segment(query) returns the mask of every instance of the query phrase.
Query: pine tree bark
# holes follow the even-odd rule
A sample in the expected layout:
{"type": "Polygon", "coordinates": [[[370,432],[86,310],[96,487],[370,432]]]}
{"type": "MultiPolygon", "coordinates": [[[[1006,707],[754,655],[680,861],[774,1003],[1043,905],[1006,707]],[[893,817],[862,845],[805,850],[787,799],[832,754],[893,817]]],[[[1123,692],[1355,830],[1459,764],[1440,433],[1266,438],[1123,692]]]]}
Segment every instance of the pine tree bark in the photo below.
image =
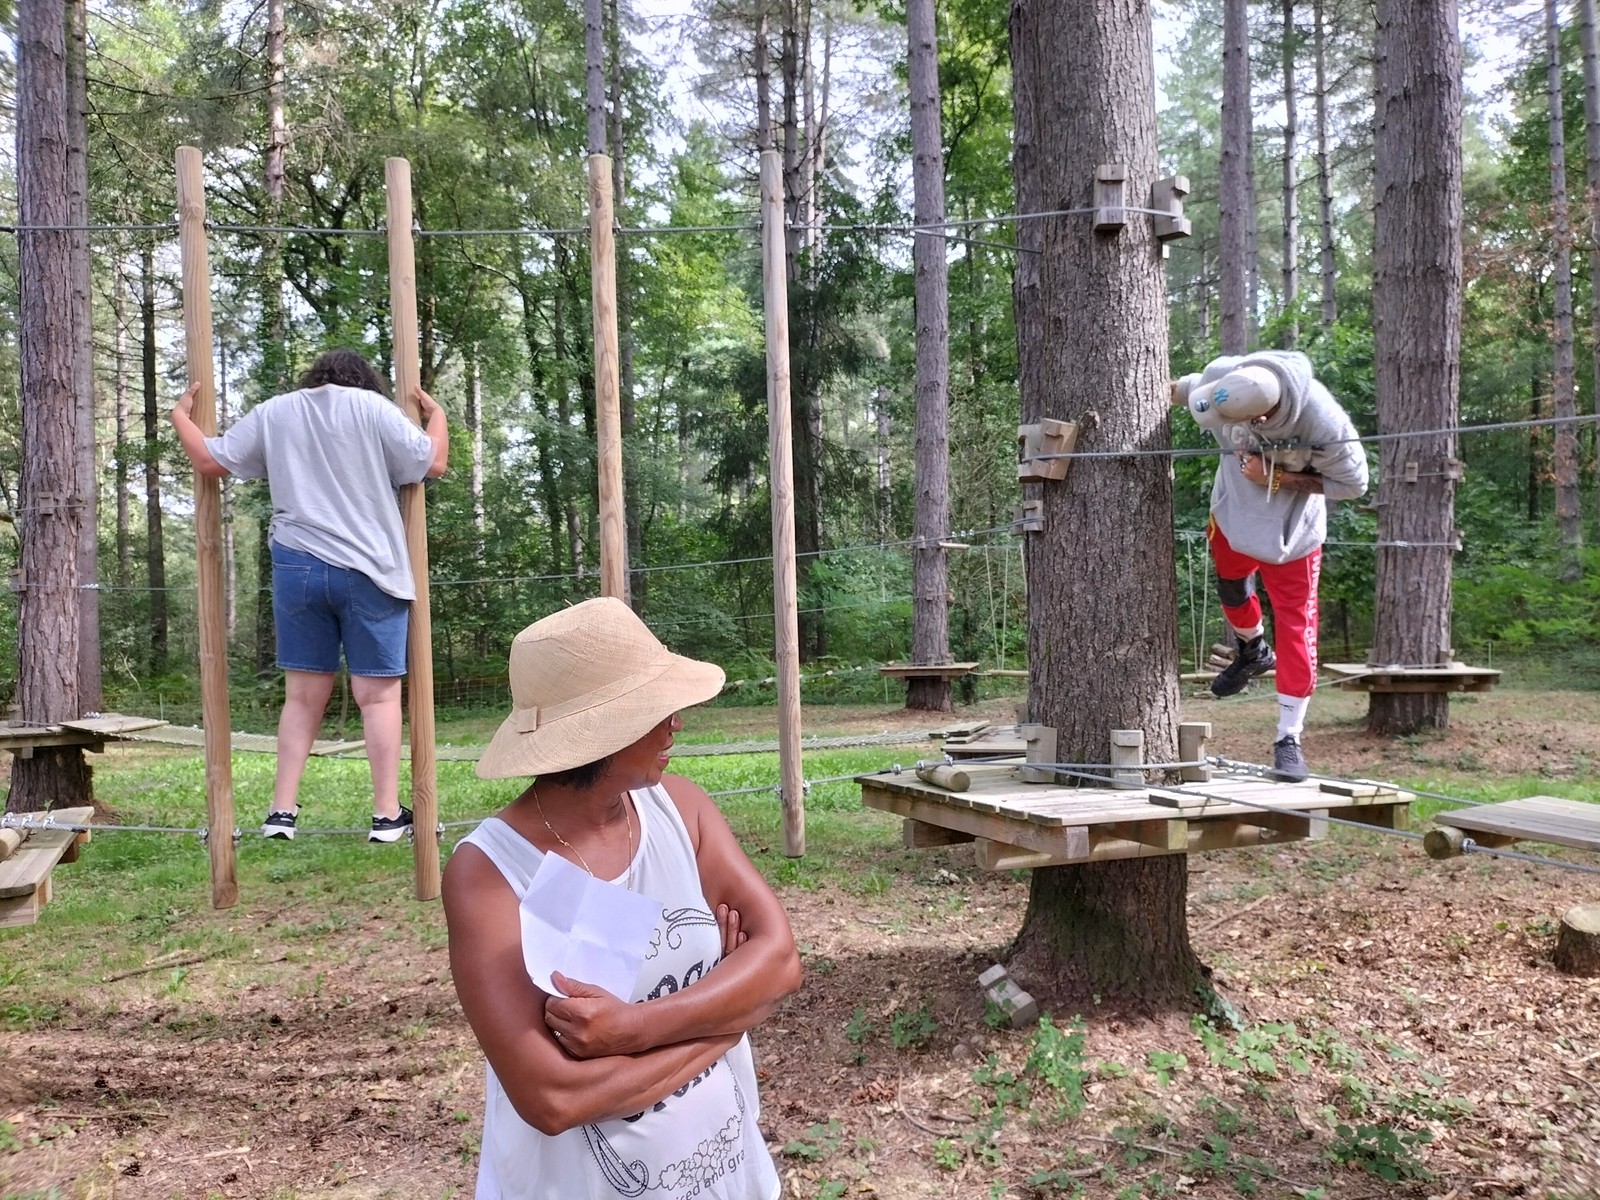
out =
{"type": "MultiPolygon", "coordinates": [[[[914,222],[920,229],[913,241],[915,332],[915,508],[914,515],[912,663],[925,665],[950,663],[947,553],[939,544],[948,534],[949,502],[948,391],[949,364],[948,269],[945,239],[936,227],[946,220],[935,0],[907,0],[907,14],[911,141],[913,158],[914,222]]],[[[939,678],[908,678],[906,708],[915,710],[951,711],[950,680],[939,678]]]]}
{"type": "Polygon", "coordinates": [[[169,625],[164,557],[161,492],[160,419],[157,384],[156,291],[153,238],[147,235],[141,247],[141,304],[143,419],[144,443],[143,463],[146,517],[146,575],[149,591],[150,668],[153,674],[162,674],[167,670],[169,625]]]}
{"type": "Polygon", "coordinates": [[[1223,53],[1223,82],[1219,214],[1220,236],[1220,317],[1219,324],[1220,348],[1224,354],[1244,354],[1249,346],[1248,285],[1253,196],[1250,185],[1251,169],[1250,130],[1251,126],[1248,29],[1246,0],[1224,0],[1223,53]]]}
{"type": "Polygon", "coordinates": [[[116,584],[120,591],[131,587],[131,521],[129,489],[129,458],[130,408],[128,384],[127,289],[123,257],[120,248],[113,263],[112,302],[114,361],[116,529],[115,536],[116,584]]]}
{"type": "Polygon", "coordinates": [[[1553,343],[1553,415],[1564,422],[1554,429],[1554,472],[1558,534],[1563,550],[1561,572],[1562,582],[1575,582],[1581,575],[1582,528],[1578,470],[1578,434],[1572,419],[1576,415],[1571,272],[1571,233],[1566,182],[1560,30],[1557,0],[1545,0],[1552,203],[1554,300],[1553,343]]]}
{"type": "MultiPolygon", "coordinates": [[[[1105,762],[1112,728],[1142,728],[1151,760],[1176,752],[1178,646],[1171,479],[1166,459],[1146,456],[1078,459],[1062,481],[1043,485],[1045,530],[1026,537],[1031,717],[1058,730],[1058,752],[1064,761],[1105,762]]],[[[1018,318],[1023,420],[1078,420],[1081,450],[1170,446],[1166,299],[1162,260],[1149,222],[1134,218],[1118,234],[1094,234],[1086,217],[1020,222],[1040,250],[1037,274],[1025,279],[1019,255],[1018,318]]],[[[1150,8],[1140,0],[1104,0],[1092,6],[1041,0],[1012,0],[1011,21],[1016,130],[1014,164],[1019,213],[1090,206],[1097,165],[1126,164],[1128,196],[1146,197],[1158,173],[1150,8]]],[[[1011,961],[1012,973],[1033,995],[1068,1002],[1094,995],[1133,997],[1151,1005],[1192,1005],[1204,974],[1189,944],[1186,920],[1187,857],[1173,855],[1037,870],[1011,961]]]]}
{"type": "MultiPolygon", "coordinates": [[[[91,255],[88,230],[82,227],[72,233],[72,307],[74,364],[73,381],[77,428],[75,439],[78,455],[78,502],[83,510],[78,550],[79,602],[79,700],[83,712],[99,712],[103,706],[98,577],[98,453],[95,390],[91,255]]],[[[87,227],[89,217],[87,149],[88,140],[86,0],[69,0],[67,19],[68,156],[70,221],[74,226],[87,227]]]]}
{"type": "MultiPolygon", "coordinates": [[[[1449,657],[1455,483],[1449,475],[1457,450],[1453,429],[1458,422],[1462,280],[1461,55],[1454,0],[1418,8],[1401,0],[1379,0],[1373,297],[1378,421],[1383,434],[1430,430],[1381,443],[1379,480],[1379,534],[1373,655],[1376,662],[1431,665],[1449,657]],[[1417,483],[1405,483],[1406,463],[1418,463],[1417,483]]],[[[1448,726],[1449,694],[1373,694],[1367,724],[1374,733],[1400,734],[1448,726]]]]}
{"type": "MultiPolygon", "coordinates": [[[[282,224],[286,189],[286,159],[288,140],[285,88],[287,31],[284,0],[266,0],[266,94],[268,137],[262,175],[267,206],[262,218],[269,230],[262,235],[260,254],[262,353],[259,369],[258,397],[263,399],[289,390],[287,319],[284,297],[284,238],[275,228],[282,224]]],[[[264,676],[276,667],[275,626],[270,585],[272,574],[269,532],[270,505],[257,513],[257,581],[253,655],[257,672],[264,676]]]]}
{"type": "MultiPolygon", "coordinates": [[[[1594,394],[1600,397],[1600,34],[1597,29],[1595,0],[1578,0],[1584,79],[1586,150],[1586,200],[1590,236],[1587,250],[1591,290],[1591,342],[1594,394]]],[[[1600,459],[1596,460],[1596,471],[1600,475],[1600,459]]]]}
{"type": "Polygon", "coordinates": [[[1299,134],[1297,108],[1296,59],[1298,40],[1294,16],[1294,0],[1282,0],[1282,29],[1283,93],[1285,116],[1283,137],[1282,198],[1283,216],[1282,265],[1283,309],[1289,315],[1284,334],[1284,348],[1293,348],[1298,344],[1299,328],[1298,318],[1299,282],[1298,255],[1299,231],[1298,165],[1299,155],[1299,134]]]}
{"type": "Polygon", "coordinates": [[[1326,74],[1326,28],[1324,18],[1323,0],[1314,0],[1316,157],[1319,200],[1321,302],[1321,325],[1324,330],[1331,329],[1337,320],[1336,275],[1332,197],[1328,147],[1329,141],[1328,98],[1326,74]]]}
{"type": "MultiPolygon", "coordinates": [[[[618,331],[619,408],[624,451],[624,495],[630,499],[624,515],[630,567],[629,602],[637,613],[644,614],[650,575],[644,571],[643,523],[644,499],[639,491],[639,457],[634,437],[637,421],[633,354],[632,311],[630,288],[631,262],[624,240],[619,238],[615,264],[616,308],[618,331]]],[[[626,227],[625,211],[627,150],[624,121],[624,80],[619,0],[609,0],[609,23],[607,31],[610,103],[608,118],[608,138],[611,157],[614,220],[618,227],[626,227]]]]}
{"type": "MultiPolygon", "coordinates": [[[[18,704],[22,721],[44,725],[83,716],[79,671],[80,610],[79,547],[84,517],[76,440],[79,416],[74,393],[73,243],[70,201],[66,10],[62,0],[31,0],[18,8],[16,28],[15,126],[18,209],[19,334],[22,434],[17,518],[20,543],[18,704]]],[[[7,809],[24,812],[93,803],[91,773],[81,748],[38,748],[31,757],[14,759],[7,809]]]]}

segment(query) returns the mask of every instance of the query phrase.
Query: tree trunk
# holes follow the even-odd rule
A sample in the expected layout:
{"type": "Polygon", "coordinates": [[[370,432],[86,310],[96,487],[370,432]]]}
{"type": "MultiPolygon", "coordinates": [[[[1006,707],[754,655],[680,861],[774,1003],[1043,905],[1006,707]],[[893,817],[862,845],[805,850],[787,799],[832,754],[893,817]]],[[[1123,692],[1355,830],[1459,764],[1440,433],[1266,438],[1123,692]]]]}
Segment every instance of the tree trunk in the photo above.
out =
{"type": "MultiPolygon", "coordinates": [[[[1375,228],[1373,292],[1377,413],[1381,432],[1451,430],[1458,422],[1462,280],[1461,57],[1454,0],[1419,9],[1400,0],[1379,0],[1377,106],[1375,137],[1375,228]]],[[[1448,477],[1458,449],[1452,432],[1432,432],[1384,442],[1380,451],[1379,530],[1373,652],[1375,662],[1430,665],[1450,659],[1452,549],[1455,483],[1448,477]],[[1418,463],[1417,483],[1405,483],[1406,463],[1418,463]]],[[[1367,728],[1376,733],[1402,734],[1449,725],[1448,693],[1371,694],[1367,728]]]]}
{"type": "Polygon", "coordinates": [[[1285,114],[1283,141],[1282,198],[1283,214],[1282,261],[1283,310],[1290,317],[1285,326],[1283,344],[1285,348],[1293,348],[1298,344],[1299,329],[1297,309],[1299,290],[1298,251],[1299,225],[1297,168],[1299,155],[1295,57],[1299,46],[1294,20],[1294,0],[1282,0],[1284,100],[1285,114]]]}
{"type": "MultiPolygon", "coordinates": [[[[643,526],[644,498],[639,491],[639,453],[633,442],[637,421],[633,353],[630,285],[631,261],[624,241],[619,238],[615,260],[615,283],[618,335],[619,406],[624,452],[624,494],[629,500],[624,512],[630,574],[628,600],[636,612],[644,614],[649,576],[644,570],[643,526]]],[[[608,48],[610,77],[609,142],[611,156],[614,219],[617,226],[626,226],[625,213],[626,173],[626,148],[624,123],[622,47],[619,0],[609,0],[608,48]]]]}
{"type": "MultiPolygon", "coordinates": [[[[1591,322],[1593,394],[1596,399],[1596,411],[1600,413],[1600,32],[1596,32],[1596,0],[1578,0],[1583,56],[1586,142],[1586,194],[1590,233],[1588,255],[1591,290],[1591,322]]],[[[1600,474],[1600,457],[1596,458],[1596,470],[1600,474]]]]}
{"type": "Polygon", "coordinates": [[[877,503],[879,542],[886,542],[891,539],[893,531],[890,456],[890,420],[888,404],[889,389],[880,387],[875,390],[874,402],[876,431],[877,503]]]}
{"type": "Polygon", "coordinates": [[[113,264],[112,292],[114,363],[116,528],[115,543],[117,588],[124,590],[131,586],[131,525],[128,460],[129,454],[130,405],[127,382],[127,340],[126,281],[123,257],[119,249],[113,264]]]}
{"type": "MultiPolygon", "coordinates": [[[[99,712],[103,706],[98,577],[98,468],[90,246],[87,228],[72,232],[73,383],[77,429],[75,440],[78,456],[78,500],[82,511],[78,550],[79,602],[79,699],[82,713],[99,712]]],[[[68,172],[70,224],[82,227],[89,222],[87,147],[86,0],[70,0],[67,12],[68,172]]]]}
{"type": "Polygon", "coordinates": [[[1219,213],[1220,235],[1220,348],[1224,354],[1244,354],[1249,347],[1248,278],[1252,197],[1250,186],[1251,164],[1250,131],[1251,127],[1248,30],[1246,0],[1224,0],[1223,59],[1223,85],[1219,213]]]}
{"type": "MultiPolygon", "coordinates": [[[[282,222],[286,184],[286,156],[288,139],[285,96],[285,60],[286,24],[284,0],[267,0],[266,72],[268,137],[263,172],[266,207],[263,222],[270,228],[262,235],[260,257],[262,350],[257,398],[265,398],[288,391],[289,378],[287,320],[284,298],[283,235],[272,230],[282,222]]],[[[270,582],[272,578],[269,533],[270,503],[257,510],[257,574],[254,660],[258,674],[265,675],[273,670],[276,663],[274,618],[270,582]]]]}
{"type": "Polygon", "coordinates": [[[161,499],[160,422],[157,382],[158,367],[155,320],[156,294],[153,240],[147,236],[141,248],[141,273],[142,369],[144,446],[143,465],[145,486],[147,582],[149,590],[150,668],[155,675],[166,672],[168,657],[168,602],[165,577],[161,499]]]}
{"type": "Polygon", "coordinates": [[[1545,0],[1552,198],[1554,309],[1553,334],[1553,416],[1565,423],[1554,426],[1554,472],[1558,533],[1563,550],[1561,574],[1562,582],[1575,582],[1581,575],[1582,528],[1578,473],[1577,430],[1571,420],[1576,414],[1571,275],[1571,232],[1566,185],[1564,128],[1562,108],[1560,31],[1557,0],[1545,0]]]}
{"type": "MultiPolygon", "coordinates": [[[[948,535],[949,511],[948,378],[949,374],[948,269],[945,239],[938,231],[915,233],[913,244],[915,331],[915,511],[914,515],[912,663],[949,664],[948,554],[939,544],[948,535]]],[[[935,0],[907,0],[911,142],[913,157],[914,223],[920,227],[936,226],[945,220],[945,205],[935,0]]],[[[952,709],[948,677],[908,679],[906,708],[945,712],[952,709]]]]}
{"type": "MultiPolygon", "coordinates": [[[[468,349],[466,364],[467,383],[466,390],[467,405],[465,420],[470,435],[469,494],[472,517],[474,560],[481,563],[486,554],[486,510],[484,496],[484,450],[481,380],[478,343],[472,343],[468,349]]],[[[530,346],[530,362],[538,360],[530,346]]]]}
{"type": "Polygon", "coordinates": [[[1326,32],[1323,9],[1324,0],[1314,0],[1316,93],[1315,102],[1316,115],[1317,169],[1319,196],[1321,302],[1321,324],[1324,330],[1330,329],[1337,321],[1336,280],[1331,179],[1328,150],[1329,134],[1326,71],[1326,32]]]}
{"type": "Polygon", "coordinates": [[[756,0],[755,27],[753,41],[753,70],[757,102],[757,154],[773,146],[770,91],[770,64],[769,27],[767,11],[768,0],[756,0]]]}
{"type": "MultiPolygon", "coordinates": [[[[1541,426],[1531,426],[1528,431],[1527,508],[1527,518],[1530,523],[1535,523],[1542,519],[1542,491],[1544,472],[1541,449],[1541,426]]],[[[1543,415],[1542,396],[1543,383],[1536,369],[1531,382],[1529,416],[1531,421],[1540,421],[1543,415]]]]}
{"type": "MultiPolygon", "coordinates": [[[[1046,530],[1026,537],[1032,718],[1058,731],[1058,753],[1064,761],[1105,762],[1112,728],[1141,728],[1152,760],[1175,753],[1178,712],[1177,605],[1169,463],[1158,456],[1075,460],[1064,481],[1043,485],[1046,530]],[[1126,569],[1130,554],[1138,554],[1140,570],[1126,569]]],[[[1018,330],[1023,420],[1076,419],[1083,450],[1168,446],[1168,323],[1162,262],[1149,222],[1134,219],[1114,235],[1092,233],[1084,216],[1020,223],[1041,248],[1036,276],[1027,279],[1018,256],[1018,330]],[[1074,383],[1095,380],[1092,399],[1074,383]]],[[[1150,8],[1139,0],[1105,0],[1093,6],[1042,0],[1013,0],[1010,24],[1016,130],[1014,163],[1019,213],[1090,206],[1097,165],[1127,164],[1127,196],[1147,197],[1158,169],[1150,8]]],[[[1055,1002],[1118,994],[1161,1005],[1191,1005],[1204,978],[1189,944],[1186,920],[1187,857],[1174,855],[1035,871],[1024,925],[1013,948],[1012,973],[1032,994],[1055,1002]]]]}
{"type": "MultiPolygon", "coordinates": [[[[20,577],[17,581],[19,658],[18,705],[23,722],[47,724],[84,716],[79,678],[80,596],[78,565],[83,512],[75,438],[78,416],[74,393],[73,246],[69,192],[69,105],[67,83],[66,11],[62,0],[31,0],[18,8],[16,28],[15,135],[19,225],[58,227],[18,233],[20,399],[22,420],[22,458],[19,492],[20,577]]],[[[37,748],[31,757],[14,759],[8,809],[24,812],[92,803],[91,774],[82,748],[37,748]]]]}

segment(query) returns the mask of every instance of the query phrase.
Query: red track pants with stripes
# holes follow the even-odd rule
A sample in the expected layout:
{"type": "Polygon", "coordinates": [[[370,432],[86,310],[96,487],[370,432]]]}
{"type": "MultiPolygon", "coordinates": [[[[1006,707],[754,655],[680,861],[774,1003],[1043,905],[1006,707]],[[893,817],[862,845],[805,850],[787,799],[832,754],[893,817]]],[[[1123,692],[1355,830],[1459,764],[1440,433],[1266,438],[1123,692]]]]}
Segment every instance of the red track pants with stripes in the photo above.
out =
{"type": "MultiPolygon", "coordinates": [[[[1320,546],[1302,558],[1279,564],[1261,562],[1234,550],[1213,518],[1208,525],[1208,543],[1219,580],[1245,581],[1258,571],[1273,607],[1275,625],[1276,691],[1290,697],[1308,697],[1314,691],[1317,673],[1318,589],[1322,551],[1320,546]]],[[[1227,620],[1236,629],[1251,629],[1262,622],[1261,600],[1252,593],[1241,607],[1222,606],[1227,620]]]]}

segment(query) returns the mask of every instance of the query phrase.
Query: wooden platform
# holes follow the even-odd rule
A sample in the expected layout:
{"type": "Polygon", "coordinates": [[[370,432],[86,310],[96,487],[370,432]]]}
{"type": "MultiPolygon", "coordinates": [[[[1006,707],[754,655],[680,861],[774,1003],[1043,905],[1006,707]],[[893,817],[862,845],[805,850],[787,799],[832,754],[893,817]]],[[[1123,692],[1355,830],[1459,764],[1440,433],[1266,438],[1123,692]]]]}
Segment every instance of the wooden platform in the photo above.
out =
{"type": "Polygon", "coordinates": [[[939,744],[945,754],[954,759],[1023,757],[1026,752],[1026,745],[1016,725],[992,725],[982,722],[974,722],[964,725],[952,725],[931,735],[939,744]]]}
{"type": "Polygon", "coordinates": [[[879,669],[881,675],[897,678],[957,678],[971,673],[979,666],[977,662],[942,664],[909,664],[899,663],[882,665],[879,669]]]}
{"type": "Polygon", "coordinates": [[[1332,663],[1323,664],[1323,669],[1336,676],[1335,685],[1343,689],[1383,693],[1424,693],[1479,692],[1489,690],[1499,679],[1501,672],[1494,669],[1473,667],[1454,662],[1433,667],[1411,667],[1332,663]]]}
{"type": "MultiPolygon", "coordinates": [[[[75,861],[79,846],[90,841],[90,832],[67,829],[44,829],[32,828],[13,855],[0,863],[0,928],[33,924],[51,897],[51,874],[58,863],[75,861]]],[[[42,821],[46,818],[65,824],[76,825],[89,824],[94,810],[88,806],[25,815],[30,821],[42,821]]]]}
{"type": "Polygon", "coordinates": [[[78,746],[94,752],[100,751],[107,740],[119,740],[136,732],[162,726],[167,723],[159,719],[110,713],[103,713],[77,720],[48,725],[38,725],[13,721],[0,722],[0,750],[8,750],[22,758],[29,758],[36,748],[78,746]]]}
{"type": "Polygon", "coordinates": [[[1215,773],[1210,781],[1173,788],[1139,789],[1080,788],[1022,782],[1016,765],[999,764],[965,768],[972,779],[968,791],[954,793],[921,781],[913,773],[860,775],[864,805],[905,817],[904,839],[908,848],[973,841],[978,865],[991,869],[1029,868],[1270,844],[1325,836],[1328,814],[1384,828],[1406,828],[1412,795],[1383,784],[1279,783],[1251,775],[1215,773]],[[1270,811],[1250,805],[1253,800],[1272,807],[1270,811]]]}
{"type": "MultiPolygon", "coordinates": [[[[1432,819],[1437,827],[1460,831],[1480,845],[1491,847],[1507,846],[1520,841],[1532,841],[1600,852],[1600,804],[1543,796],[1525,798],[1436,813],[1432,819]]],[[[1460,840],[1454,837],[1436,838],[1430,833],[1426,848],[1432,857],[1451,857],[1461,852],[1460,840]]]]}

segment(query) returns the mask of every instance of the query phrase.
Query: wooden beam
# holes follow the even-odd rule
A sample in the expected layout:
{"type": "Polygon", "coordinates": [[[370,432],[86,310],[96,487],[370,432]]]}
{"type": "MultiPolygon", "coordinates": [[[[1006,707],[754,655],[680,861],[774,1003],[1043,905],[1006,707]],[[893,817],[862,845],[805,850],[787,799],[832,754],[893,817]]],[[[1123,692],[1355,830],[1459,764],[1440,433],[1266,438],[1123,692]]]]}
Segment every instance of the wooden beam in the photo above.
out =
{"type": "MultiPolygon", "coordinates": [[[[201,689],[208,829],[213,833],[207,840],[213,908],[232,907],[238,900],[235,854],[232,833],[235,825],[222,544],[220,480],[196,472],[194,476],[201,689]]],[[[202,433],[214,437],[217,432],[212,354],[214,346],[202,157],[199,148],[183,146],[177,149],[180,249],[187,372],[191,386],[198,385],[191,416],[202,433]]]]}
{"type": "Polygon", "coordinates": [[[912,819],[905,819],[902,824],[902,842],[905,849],[922,849],[966,843],[974,841],[974,835],[912,819]]]}

